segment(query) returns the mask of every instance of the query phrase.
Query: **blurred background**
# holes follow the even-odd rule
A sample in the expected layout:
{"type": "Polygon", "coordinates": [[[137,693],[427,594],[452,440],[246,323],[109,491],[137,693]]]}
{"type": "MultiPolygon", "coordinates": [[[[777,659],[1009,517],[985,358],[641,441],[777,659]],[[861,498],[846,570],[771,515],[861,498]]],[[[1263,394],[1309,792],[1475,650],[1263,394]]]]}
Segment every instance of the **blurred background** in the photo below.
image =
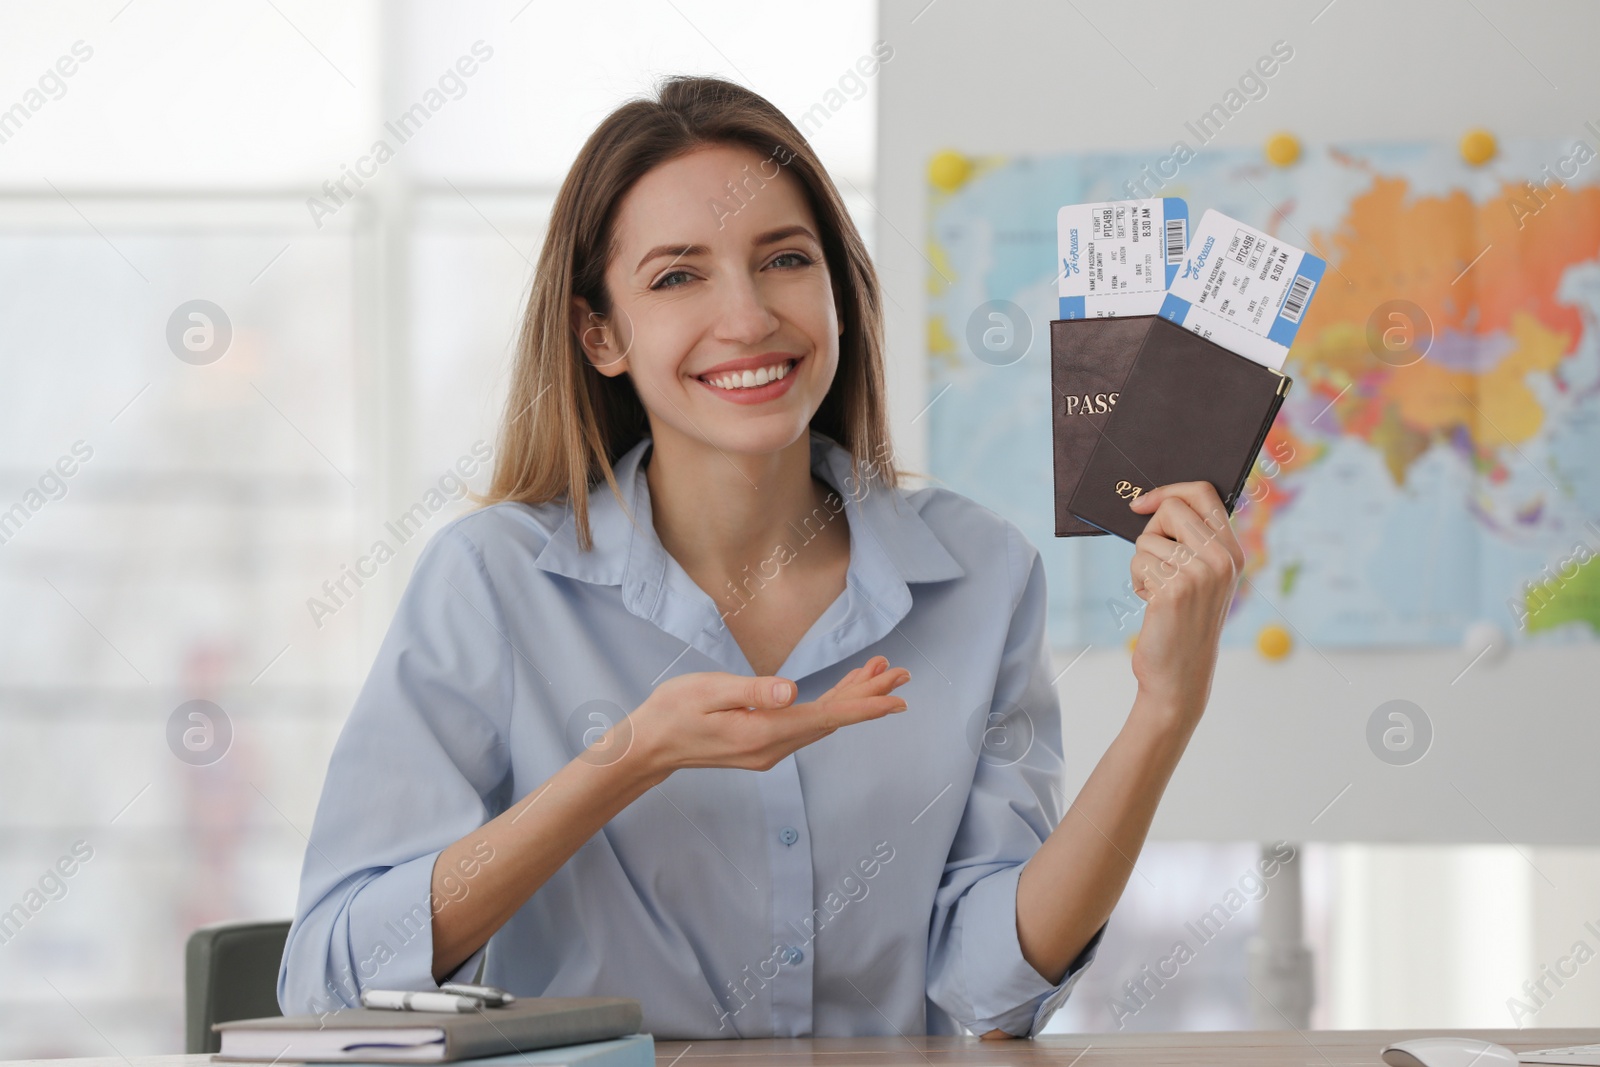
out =
{"type": "MultiPolygon", "coordinates": [[[[1583,140],[1600,145],[1600,78],[1586,50],[1600,30],[1592,5],[1545,4],[1531,20],[1513,4],[1239,4],[1222,16],[1172,6],[1157,17],[1108,3],[972,5],[964,0],[825,0],[794,9],[682,0],[602,0],[592,4],[112,0],[0,7],[0,843],[0,949],[0,1056],[137,1055],[182,1049],[183,940],[201,923],[289,916],[327,757],[422,544],[485,484],[513,342],[551,198],[582,141],[608,111],[670,72],[716,73],[755,88],[803,126],[869,242],[889,293],[891,411],[901,460],[969,492],[961,403],[929,409],[946,389],[1009,389],[1048,433],[1048,354],[1040,340],[1010,361],[1031,378],[972,380],[1004,363],[963,348],[970,312],[1001,289],[952,296],[941,287],[985,268],[940,252],[948,210],[985,178],[1044,160],[1069,169],[1058,203],[1128,195],[1083,177],[1110,154],[1155,160],[1278,39],[1293,41],[1295,59],[1206,149],[1259,161],[1267,136],[1293,130],[1313,165],[1339,143],[1432,143],[1416,180],[1456,165],[1456,140],[1476,124],[1501,132],[1518,181],[1583,140]],[[859,63],[885,41],[893,53],[868,75],[859,63]],[[380,540],[393,558],[350,574],[380,540]]],[[[1259,652],[1257,619],[1224,654],[1216,697],[1094,965],[1049,1030],[1234,1029],[1291,1024],[1262,997],[1250,949],[1272,907],[1275,943],[1304,947],[1311,1027],[1586,1025],[1600,1024],[1600,966],[1560,969],[1578,941],[1600,948],[1600,874],[1593,765],[1594,600],[1547,645],[1510,648],[1506,619],[1422,639],[1327,639],[1289,603],[1273,622],[1294,640],[1285,663],[1259,652]],[[1233,891],[1275,840],[1293,842],[1295,884],[1275,880],[1153,996],[1129,1001],[1127,985],[1233,891]],[[1427,704],[1438,751],[1408,778],[1363,739],[1370,712],[1391,696],[1427,704]],[[1523,986],[1553,966],[1564,976],[1533,1004],[1523,986]]],[[[1125,643],[1083,631],[1069,605],[1052,615],[1073,793],[1131,700],[1125,643]]],[[[1049,482],[1033,477],[1022,505],[1000,493],[986,502],[1021,523],[1052,564],[1052,595],[1083,601],[1074,583],[1127,568],[1051,538],[1049,482]]],[[[1028,329],[1047,333],[1054,208],[1023,226],[1042,247],[1028,329]]],[[[1209,172],[1210,190],[1263,183],[1257,226],[1296,218],[1270,174],[1209,172]]],[[[1581,392],[1595,378],[1593,303],[1581,303],[1565,383],[1581,392]]],[[[1566,470],[1572,514],[1600,516],[1590,474],[1566,470]]],[[[1570,525],[1528,549],[1556,562],[1583,533],[1570,525]]],[[[1020,468],[1049,471],[1047,435],[1020,468]]],[[[1593,409],[1573,408],[1562,425],[1593,428],[1593,409]]],[[[1506,460],[1541,466],[1531,444],[1506,460]]]]}

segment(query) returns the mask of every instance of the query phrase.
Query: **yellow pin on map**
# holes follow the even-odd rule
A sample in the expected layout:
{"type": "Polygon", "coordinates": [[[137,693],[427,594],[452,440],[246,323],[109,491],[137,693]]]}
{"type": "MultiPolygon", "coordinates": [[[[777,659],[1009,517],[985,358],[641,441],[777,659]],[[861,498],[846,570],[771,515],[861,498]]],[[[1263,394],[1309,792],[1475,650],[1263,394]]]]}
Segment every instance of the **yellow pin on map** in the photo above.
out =
{"type": "Polygon", "coordinates": [[[1299,159],[1301,152],[1300,140],[1291,133],[1281,132],[1269,137],[1265,147],[1265,154],[1270,163],[1280,167],[1286,167],[1293,164],[1299,159]]]}
{"type": "Polygon", "coordinates": [[[1262,627],[1258,633],[1257,646],[1261,654],[1269,659],[1276,660],[1284,658],[1291,651],[1292,641],[1287,630],[1275,624],[1269,624],[1262,627]]]}
{"type": "Polygon", "coordinates": [[[1488,131],[1480,128],[1468,131],[1461,139],[1460,150],[1463,160],[1472,166],[1479,166],[1494,158],[1497,153],[1497,142],[1495,136],[1488,131]]]}
{"type": "Polygon", "coordinates": [[[931,160],[928,169],[928,177],[931,184],[938,189],[947,193],[956,191],[967,181],[972,172],[972,164],[965,156],[952,150],[938,152],[931,160]]]}

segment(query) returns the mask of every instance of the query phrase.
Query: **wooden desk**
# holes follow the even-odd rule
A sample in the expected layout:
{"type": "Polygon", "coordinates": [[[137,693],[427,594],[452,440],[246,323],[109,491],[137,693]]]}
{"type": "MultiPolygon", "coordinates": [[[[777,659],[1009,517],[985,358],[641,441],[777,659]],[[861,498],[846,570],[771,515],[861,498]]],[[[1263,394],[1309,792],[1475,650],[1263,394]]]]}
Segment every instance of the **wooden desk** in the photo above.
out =
{"type": "Polygon", "coordinates": [[[657,1067],[859,1067],[1135,1067],[1267,1067],[1386,1067],[1378,1054],[1385,1045],[1407,1038],[1456,1034],[1494,1041],[1520,1051],[1600,1042],[1600,1029],[1551,1028],[1513,1030],[1306,1031],[1202,1032],[1198,1033],[1047,1035],[1033,1040],[983,1041],[973,1038],[782,1039],[715,1042],[656,1042],[657,1067]]]}
{"type": "MultiPolygon", "coordinates": [[[[1384,1067],[1378,1053],[1388,1043],[1414,1037],[1458,1034],[1497,1042],[1518,1051],[1600,1043],[1600,1029],[1551,1028],[1511,1030],[1308,1031],[1236,1032],[1052,1035],[1031,1040],[985,1042],[974,1038],[844,1038],[682,1042],[661,1040],[656,1046],[657,1067],[991,1067],[1236,1067],[1373,1067],[1384,1067]]],[[[0,1061],[0,1067],[47,1064],[56,1067],[211,1067],[209,1054],[14,1061],[0,1061]]]]}

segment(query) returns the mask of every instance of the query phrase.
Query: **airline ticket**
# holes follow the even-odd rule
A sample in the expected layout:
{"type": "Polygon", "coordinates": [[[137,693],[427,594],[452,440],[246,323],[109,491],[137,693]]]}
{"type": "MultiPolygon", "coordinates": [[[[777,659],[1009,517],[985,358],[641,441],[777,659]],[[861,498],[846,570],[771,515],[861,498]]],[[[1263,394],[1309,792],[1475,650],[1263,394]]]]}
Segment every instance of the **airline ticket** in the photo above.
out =
{"type": "Polygon", "coordinates": [[[1230,350],[1276,370],[1281,368],[1327,265],[1323,259],[1214,210],[1207,210],[1193,234],[1179,275],[1172,281],[1158,314],[1230,350]]]}
{"type": "Polygon", "coordinates": [[[1157,198],[1068,205],[1058,210],[1058,242],[1060,262],[1058,269],[1059,317],[1065,319],[1132,316],[1156,314],[1162,306],[1164,295],[1182,263],[1187,242],[1188,210],[1186,202],[1178,198],[1157,198]]]}

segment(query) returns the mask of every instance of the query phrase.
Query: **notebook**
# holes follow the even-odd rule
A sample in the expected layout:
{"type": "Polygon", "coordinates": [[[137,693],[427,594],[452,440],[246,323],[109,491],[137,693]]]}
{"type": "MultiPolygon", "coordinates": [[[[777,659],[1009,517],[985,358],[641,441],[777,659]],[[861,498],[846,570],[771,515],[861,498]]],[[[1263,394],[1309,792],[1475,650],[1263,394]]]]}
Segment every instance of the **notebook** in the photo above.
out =
{"type": "Polygon", "coordinates": [[[1066,504],[1071,516],[1134,542],[1151,517],[1129,509],[1129,500],[1160,485],[1191,480],[1210,481],[1230,516],[1292,381],[1287,375],[1225,348],[1161,317],[1150,321],[1120,389],[1118,401],[1105,415],[1098,437],[1066,504]]]}
{"type": "MultiPolygon", "coordinates": [[[[652,1034],[635,1034],[618,1039],[475,1058],[471,1061],[472,1067],[654,1067],[655,1052],[652,1034]]],[[[342,1067],[347,1067],[352,1061],[335,1061],[342,1067]]],[[[306,1067],[319,1067],[314,1061],[306,1067]]],[[[380,1061],[364,1061],[375,1064],[380,1061]]]]}
{"type": "Polygon", "coordinates": [[[642,1025],[642,1008],[636,999],[612,997],[556,998],[520,998],[510,1005],[460,1013],[351,1008],[322,1015],[303,1015],[222,1022],[212,1027],[222,1035],[218,1060],[255,1060],[396,1063],[441,1062],[610,1040],[637,1033],[642,1025]]]}

